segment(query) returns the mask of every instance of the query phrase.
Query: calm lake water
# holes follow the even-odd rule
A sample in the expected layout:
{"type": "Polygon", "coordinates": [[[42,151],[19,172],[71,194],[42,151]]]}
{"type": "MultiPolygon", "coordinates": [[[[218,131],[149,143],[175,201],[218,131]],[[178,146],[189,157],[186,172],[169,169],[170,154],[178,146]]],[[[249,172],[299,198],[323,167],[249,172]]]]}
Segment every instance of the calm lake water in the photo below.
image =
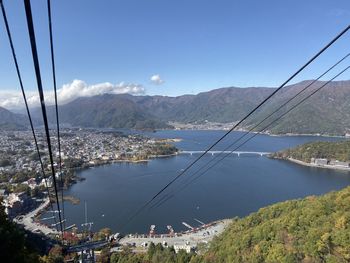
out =
{"type": "MultiPolygon", "coordinates": [[[[110,227],[114,232],[133,233],[144,233],[148,232],[150,225],[155,223],[157,232],[167,232],[166,225],[172,225],[176,231],[185,229],[182,221],[194,226],[198,225],[195,218],[205,222],[238,216],[244,216],[270,204],[285,200],[304,197],[308,195],[317,195],[343,188],[350,184],[350,173],[346,172],[325,169],[306,167],[285,161],[271,159],[255,155],[231,155],[175,196],[162,205],[151,209],[146,209],[130,222],[129,217],[191,162],[199,155],[181,154],[170,158],[155,159],[147,163],[137,164],[120,163],[102,166],[78,171],[78,175],[87,179],[72,186],[65,194],[77,197],[81,200],[79,206],[65,202],[66,225],[76,224],[80,226],[84,221],[84,201],[87,202],[88,221],[94,222],[93,231],[105,227],[110,227]]],[[[329,141],[340,140],[340,138],[334,138],[303,136],[289,136],[281,137],[262,135],[258,135],[241,148],[242,151],[262,151],[271,152],[291,147],[311,141],[329,141]]],[[[181,150],[204,150],[223,135],[224,131],[160,131],[155,133],[144,133],[149,136],[164,138],[180,138],[183,140],[175,145],[181,150]]],[[[215,156],[208,154],[195,166],[179,180],[177,184],[170,188],[168,192],[185,182],[198,168],[212,160],[215,156]]],[[[213,150],[223,149],[243,133],[235,132],[213,150]]]]}

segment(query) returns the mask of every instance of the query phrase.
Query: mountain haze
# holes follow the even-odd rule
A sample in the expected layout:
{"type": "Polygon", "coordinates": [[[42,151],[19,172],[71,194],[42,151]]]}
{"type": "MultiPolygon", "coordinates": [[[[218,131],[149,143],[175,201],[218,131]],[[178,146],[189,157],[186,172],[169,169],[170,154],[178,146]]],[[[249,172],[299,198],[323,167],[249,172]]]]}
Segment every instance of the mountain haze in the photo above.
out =
{"type": "Polygon", "coordinates": [[[0,130],[19,130],[26,129],[29,124],[29,122],[24,115],[14,113],[4,108],[0,107],[0,130]]]}

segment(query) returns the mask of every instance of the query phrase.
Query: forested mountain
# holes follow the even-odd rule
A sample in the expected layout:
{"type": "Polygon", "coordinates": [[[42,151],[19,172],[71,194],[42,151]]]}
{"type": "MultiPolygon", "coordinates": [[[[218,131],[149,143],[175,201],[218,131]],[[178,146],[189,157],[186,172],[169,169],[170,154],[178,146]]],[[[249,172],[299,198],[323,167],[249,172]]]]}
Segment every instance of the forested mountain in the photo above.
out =
{"type": "Polygon", "coordinates": [[[209,250],[204,257],[203,262],[350,262],[350,187],[348,187],[338,192],[332,192],[320,197],[311,196],[304,199],[288,201],[276,204],[259,210],[259,211],[241,219],[235,219],[227,230],[220,236],[212,242],[209,250]]]}
{"type": "MultiPolygon", "coordinates": [[[[67,123],[77,126],[90,127],[99,127],[153,129],[170,128],[167,122],[172,121],[176,121],[185,123],[202,122],[206,120],[218,122],[230,122],[239,119],[247,112],[267,96],[272,90],[268,88],[224,88],[202,93],[196,95],[185,95],[177,97],[155,96],[134,96],[125,94],[121,95],[113,95],[109,94],[91,97],[80,98],[60,107],[60,122],[67,123]]],[[[51,120],[55,120],[54,107],[49,107],[48,112],[51,120]]]]}
{"type": "MultiPolygon", "coordinates": [[[[296,133],[301,134],[333,134],[342,135],[350,130],[350,81],[333,81],[322,89],[317,93],[298,106],[279,121],[273,127],[269,128],[270,132],[276,134],[296,133]]],[[[304,81],[297,84],[289,86],[281,90],[272,100],[250,119],[249,124],[253,124],[258,122],[296,94],[312,81],[304,81]]],[[[298,103],[302,99],[326,82],[318,81],[307,90],[294,100],[291,101],[286,108],[281,111],[281,114],[285,112],[298,103]]],[[[262,126],[269,123],[272,120],[268,119],[262,126]]]]}
{"type": "MultiPolygon", "coordinates": [[[[75,126],[87,127],[110,128],[124,128],[147,129],[152,129],[171,128],[168,124],[142,108],[140,105],[133,101],[131,95],[115,95],[105,94],[105,95],[83,98],[79,98],[74,101],[60,107],[60,122],[64,123],[68,123],[75,126]]],[[[48,108],[49,119],[54,122],[55,118],[54,107],[52,106],[48,108]]]]}
{"type": "Polygon", "coordinates": [[[350,162],[350,142],[348,139],[347,141],[335,142],[314,142],[308,143],[289,149],[278,152],[273,155],[273,157],[282,158],[291,158],[303,161],[309,163],[311,162],[311,158],[324,158],[330,160],[336,160],[346,162],[350,162]]]}
{"type": "Polygon", "coordinates": [[[230,88],[223,88],[197,94],[198,95],[185,95],[177,97],[148,96],[140,97],[133,96],[132,98],[135,102],[147,111],[149,111],[161,119],[167,121],[174,121],[188,123],[208,121],[213,122],[233,122],[243,117],[246,113],[252,109],[273,91],[271,88],[240,88],[232,87],[230,88]]]}
{"type": "MultiPolygon", "coordinates": [[[[168,121],[174,121],[184,123],[202,123],[206,121],[212,122],[231,123],[239,120],[276,89],[272,88],[246,88],[228,87],[200,93],[196,95],[185,95],[176,97],[158,96],[134,96],[125,94],[121,95],[108,94],[91,97],[81,97],[60,107],[60,121],[74,126],[148,129],[169,128],[168,121]]],[[[330,134],[343,135],[350,132],[350,81],[334,81],[285,116],[272,127],[267,128],[271,133],[278,134],[294,133],[303,134],[330,134]]],[[[243,124],[245,129],[253,126],[304,88],[311,81],[304,81],[286,87],[279,92],[265,105],[254,114],[243,124]]],[[[312,88],[293,101],[284,109],[280,113],[280,115],[325,82],[318,81],[312,88]]],[[[48,111],[50,121],[54,124],[54,106],[49,106],[48,111]]],[[[271,118],[255,130],[261,129],[274,119],[271,118]]],[[[38,108],[34,113],[37,119],[42,119],[38,108]]]]}
{"type": "Polygon", "coordinates": [[[0,107],[0,131],[1,129],[6,130],[19,130],[26,129],[27,125],[29,125],[29,121],[26,119],[24,115],[12,113],[12,112],[7,110],[7,109],[0,107]]]}
{"type": "MultiPolygon", "coordinates": [[[[86,98],[81,98],[60,107],[62,121],[75,125],[98,127],[149,128],[166,128],[167,121],[175,121],[185,123],[200,123],[205,121],[214,122],[234,122],[240,119],[275,90],[271,88],[240,88],[232,87],[218,89],[193,95],[185,95],[176,97],[158,96],[105,95],[86,98]]],[[[273,127],[268,130],[273,133],[297,133],[344,134],[350,131],[350,81],[338,81],[331,83],[284,117],[273,127]]],[[[251,127],[306,86],[310,81],[305,81],[287,87],[280,92],[245,123],[245,127],[251,127]]],[[[287,108],[281,111],[283,113],[316,88],[324,83],[318,82],[298,99],[292,101],[287,108]]]]}

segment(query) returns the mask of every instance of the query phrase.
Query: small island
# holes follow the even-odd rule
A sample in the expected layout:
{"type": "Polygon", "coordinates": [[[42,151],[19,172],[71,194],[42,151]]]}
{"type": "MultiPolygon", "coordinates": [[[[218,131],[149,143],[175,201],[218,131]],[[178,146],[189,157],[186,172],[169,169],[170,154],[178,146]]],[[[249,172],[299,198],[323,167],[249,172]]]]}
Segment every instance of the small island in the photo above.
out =
{"type": "Polygon", "coordinates": [[[308,166],[326,168],[333,169],[346,170],[350,171],[350,142],[348,139],[347,141],[331,142],[316,142],[308,143],[289,149],[277,152],[271,155],[272,158],[288,160],[299,164],[308,166]]]}

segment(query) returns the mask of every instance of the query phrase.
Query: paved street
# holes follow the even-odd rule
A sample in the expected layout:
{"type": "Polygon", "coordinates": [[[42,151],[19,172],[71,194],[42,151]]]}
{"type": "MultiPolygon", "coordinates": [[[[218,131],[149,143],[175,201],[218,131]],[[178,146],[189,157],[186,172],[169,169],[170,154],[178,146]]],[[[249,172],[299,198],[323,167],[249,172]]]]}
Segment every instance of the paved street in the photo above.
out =
{"type": "Polygon", "coordinates": [[[34,217],[42,210],[46,208],[49,204],[49,199],[47,198],[44,203],[42,203],[39,207],[25,215],[18,218],[14,219],[15,222],[19,224],[24,225],[24,228],[30,231],[35,233],[39,233],[41,232],[45,235],[53,234],[57,234],[61,233],[56,230],[57,229],[50,228],[43,224],[41,224],[34,222],[34,217]]]}
{"type": "MultiPolygon", "coordinates": [[[[206,243],[212,240],[214,236],[215,236],[223,232],[223,231],[228,225],[232,220],[223,220],[217,221],[211,226],[202,229],[197,232],[184,233],[173,237],[165,236],[160,235],[159,237],[143,237],[140,235],[137,236],[133,235],[129,235],[121,239],[119,242],[122,245],[131,245],[137,248],[144,248],[146,243],[152,242],[155,244],[160,243],[165,244],[165,243],[169,246],[179,245],[182,246],[186,245],[191,246],[196,246],[200,243],[206,243]]],[[[113,248],[112,251],[118,251],[119,248],[113,248]]]]}

